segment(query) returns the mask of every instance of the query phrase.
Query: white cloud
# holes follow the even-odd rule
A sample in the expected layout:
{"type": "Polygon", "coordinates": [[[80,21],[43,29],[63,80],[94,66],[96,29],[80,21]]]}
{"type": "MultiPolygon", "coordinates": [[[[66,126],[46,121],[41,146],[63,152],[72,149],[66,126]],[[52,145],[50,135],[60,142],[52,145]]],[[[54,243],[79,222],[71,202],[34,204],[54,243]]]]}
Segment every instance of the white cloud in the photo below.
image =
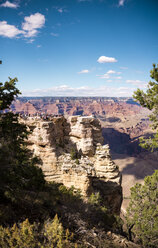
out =
{"type": "Polygon", "coordinates": [[[30,38],[36,36],[38,31],[35,29],[31,30],[28,30],[30,31],[26,32],[24,36],[27,38],[30,38]]]}
{"type": "Polygon", "coordinates": [[[137,80],[126,80],[126,83],[131,84],[138,87],[145,88],[146,88],[147,84],[148,83],[143,81],[137,80]]]}
{"type": "Polygon", "coordinates": [[[112,70],[110,70],[106,73],[109,74],[115,74],[116,72],[112,70]]]}
{"type": "Polygon", "coordinates": [[[119,87],[105,86],[95,87],[83,86],[74,88],[67,85],[62,85],[58,86],[53,86],[52,88],[42,89],[35,89],[31,91],[24,91],[22,92],[23,96],[90,96],[108,96],[110,97],[129,96],[131,97],[135,88],[123,87],[119,87]]]}
{"type": "MultiPolygon", "coordinates": [[[[34,15],[30,15],[30,16],[24,18],[25,21],[22,24],[22,30],[18,29],[17,27],[13,25],[9,25],[6,21],[1,21],[0,24],[0,36],[2,36],[10,38],[18,38],[21,33],[21,37],[24,37],[29,38],[34,37],[37,35],[38,31],[37,29],[42,28],[45,22],[45,16],[39,13],[35,13],[34,15]]],[[[31,39],[30,39],[29,43],[31,43],[35,40],[31,39]]]]}
{"type": "Polygon", "coordinates": [[[20,6],[16,3],[12,3],[8,1],[6,1],[6,2],[0,5],[2,7],[14,8],[18,8],[16,7],[20,6]]]}
{"type": "Polygon", "coordinates": [[[82,69],[79,73],[78,71],[78,74],[86,74],[90,72],[89,70],[85,69],[83,71],[82,69]]]}
{"type": "Polygon", "coordinates": [[[9,38],[13,38],[18,36],[18,35],[26,33],[22,30],[20,30],[13,25],[6,24],[8,23],[5,21],[1,21],[0,24],[0,36],[8,37],[9,38]]]}
{"type": "Polygon", "coordinates": [[[35,14],[28,16],[23,19],[25,20],[22,24],[22,28],[25,32],[26,30],[25,37],[31,37],[36,36],[37,32],[38,32],[37,29],[42,28],[44,26],[45,22],[45,16],[39,13],[35,13],[35,14]]]}
{"type": "MultiPolygon", "coordinates": [[[[105,73],[106,74],[100,75],[96,75],[103,79],[107,79],[111,78],[114,74],[120,75],[121,73],[122,72],[117,72],[113,70],[110,70],[105,73]]],[[[115,79],[120,79],[123,77],[112,77],[115,79]]]]}
{"type": "Polygon", "coordinates": [[[118,6],[119,5],[120,6],[124,6],[125,0],[119,0],[118,6]]]}
{"type": "Polygon", "coordinates": [[[102,63],[113,63],[118,61],[116,59],[112,57],[100,56],[97,61],[97,62],[102,63]]]}
{"type": "Polygon", "coordinates": [[[64,9],[63,11],[63,8],[60,8],[56,10],[60,13],[63,13],[64,9]]]}
{"type": "Polygon", "coordinates": [[[41,48],[42,46],[41,45],[37,45],[37,48],[41,48]]]}

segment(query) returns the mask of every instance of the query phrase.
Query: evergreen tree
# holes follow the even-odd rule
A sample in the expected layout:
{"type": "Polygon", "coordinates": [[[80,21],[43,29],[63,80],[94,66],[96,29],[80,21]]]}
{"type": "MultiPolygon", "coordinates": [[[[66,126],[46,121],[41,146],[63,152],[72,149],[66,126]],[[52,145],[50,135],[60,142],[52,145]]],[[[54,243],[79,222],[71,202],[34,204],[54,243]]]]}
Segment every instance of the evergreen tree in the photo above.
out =
{"type": "MultiPolygon", "coordinates": [[[[129,239],[131,239],[131,231],[142,243],[144,247],[150,247],[154,248],[158,247],[158,170],[151,176],[145,177],[144,181],[144,185],[138,184],[131,188],[131,197],[129,206],[127,210],[127,221],[129,233],[129,239]]],[[[153,64],[153,70],[150,71],[150,76],[154,81],[148,83],[148,88],[146,93],[139,89],[134,93],[134,98],[139,102],[141,106],[145,107],[152,111],[151,115],[149,116],[152,123],[152,127],[156,132],[153,137],[147,139],[141,138],[141,146],[146,149],[153,151],[156,148],[158,148],[158,65],[153,64]]]]}
{"type": "Polygon", "coordinates": [[[17,203],[19,204],[24,197],[24,191],[30,190],[29,191],[33,190],[38,191],[44,186],[45,182],[44,177],[42,171],[38,167],[34,166],[38,161],[38,158],[32,157],[31,153],[28,149],[26,143],[27,137],[29,133],[27,129],[26,125],[19,122],[18,115],[13,113],[9,111],[9,107],[13,100],[17,97],[20,92],[16,87],[17,78],[11,79],[10,77],[8,81],[4,83],[0,83],[0,205],[2,208],[2,212],[0,211],[0,220],[4,218],[3,207],[4,203],[6,207],[9,205],[14,208],[17,203]]]}
{"type": "Polygon", "coordinates": [[[133,96],[140,104],[142,106],[152,111],[151,115],[149,116],[152,123],[152,127],[155,132],[154,136],[147,139],[141,138],[141,146],[146,149],[153,151],[156,148],[158,148],[158,66],[157,64],[157,68],[155,64],[153,64],[153,68],[150,72],[150,74],[151,78],[155,81],[150,81],[148,84],[148,88],[146,92],[146,93],[143,91],[139,89],[136,89],[138,90],[134,92],[134,96],[133,96]]]}
{"type": "Polygon", "coordinates": [[[149,176],[145,177],[144,181],[144,185],[138,184],[138,183],[133,187],[131,189],[131,198],[129,206],[127,210],[127,221],[129,229],[130,231],[132,228],[132,231],[137,238],[142,242],[144,248],[149,247],[155,248],[158,247],[158,170],[151,176],[149,176]]]}

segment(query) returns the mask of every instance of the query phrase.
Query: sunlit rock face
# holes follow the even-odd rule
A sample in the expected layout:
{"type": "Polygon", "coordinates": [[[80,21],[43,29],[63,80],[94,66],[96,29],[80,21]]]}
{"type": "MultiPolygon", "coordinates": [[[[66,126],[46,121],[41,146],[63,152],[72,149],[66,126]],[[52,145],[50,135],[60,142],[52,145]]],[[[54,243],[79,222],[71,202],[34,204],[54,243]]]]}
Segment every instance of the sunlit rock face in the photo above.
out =
{"type": "Polygon", "coordinates": [[[68,187],[74,186],[76,189],[80,189],[82,194],[85,196],[95,193],[100,192],[100,194],[111,211],[118,214],[120,210],[122,199],[121,176],[119,169],[112,160],[110,155],[109,146],[107,145],[103,145],[103,139],[100,124],[98,120],[91,116],[72,116],[67,119],[63,117],[54,117],[46,121],[39,118],[28,117],[25,121],[32,132],[29,137],[28,144],[29,147],[36,156],[40,159],[41,167],[45,175],[46,181],[54,181],[58,183],[62,183],[68,187]]]}
{"type": "Polygon", "coordinates": [[[78,151],[80,151],[81,150],[83,155],[93,156],[95,154],[96,144],[98,143],[102,144],[103,143],[103,139],[101,131],[101,127],[99,121],[96,119],[90,116],[83,117],[73,116],[68,118],[68,120],[70,124],[70,130],[71,130],[69,134],[71,142],[75,144],[78,151]]]}

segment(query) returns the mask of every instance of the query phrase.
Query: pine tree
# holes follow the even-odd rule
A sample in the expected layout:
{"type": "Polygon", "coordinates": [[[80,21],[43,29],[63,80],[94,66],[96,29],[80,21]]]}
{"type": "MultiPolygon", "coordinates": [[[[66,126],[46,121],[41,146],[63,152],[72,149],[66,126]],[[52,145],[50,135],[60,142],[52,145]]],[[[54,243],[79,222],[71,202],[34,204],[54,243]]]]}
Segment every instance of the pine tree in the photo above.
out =
{"type": "Polygon", "coordinates": [[[153,151],[156,148],[158,148],[158,66],[157,64],[157,68],[155,64],[153,64],[153,68],[150,72],[150,74],[151,78],[155,81],[150,81],[148,84],[148,88],[146,92],[146,93],[143,91],[139,89],[136,89],[138,90],[134,92],[134,96],[133,96],[140,104],[142,106],[152,111],[151,115],[149,116],[152,123],[152,127],[155,132],[154,136],[147,139],[141,138],[141,146],[146,149],[153,151]]]}
{"type": "MultiPolygon", "coordinates": [[[[151,176],[145,177],[144,181],[144,185],[138,184],[131,188],[131,197],[129,205],[127,209],[127,221],[129,233],[129,239],[131,239],[131,232],[140,240],[145,248],[150,247],[154,248],[158,247],[158,170],[151,176]]],[[[150,76],[154,81],[148,83],[148,88],[146,93],[139,89],[134,93],[134,97],[140,104],[142,106],[152,111],[151,115],[149,116],[152,123],[152,127],[155,132],[154,136],[147,139],[141,138],[141,146],[146,149],[153,151],[156,148],[158,148],[158,65],[153,64],[153,70],[150,71],[150,76]]]]}
{"type": "MultiPolygon", "coordinates": [[[[13,113],[9,111],[9,107],[13,100],[17,97],[20,92],[16,87],[17,78],[11,79],[10,77],[8,81],[4,83],[0,83],[0,203],[2,207],[2,213],[3,211],[3,204],[12,206],[20,201],[20,199],[23,199],[24,194],[24,190],[40,190],[44,186],[45,182],[44,177],[42,171],[38,167],[34,166],[37,162],[37,158],[33,158],[29,150],[28,150],[26,142],[28,134],[27,127],[23,124],[19,122],[18,115],[13,113]]],[[[6,214],[2,214],[0,208],[0,221],[4,216],[6,214]]]]}
{"type": "Polygon", "coordinates": [[[129,206],[127,210],[127,221],[129,229],[132,229],[132,231],[136,237],[140,239],[143,245],[143,247],[150,247],[154,248],[158,247],[158,170],[151,176],[149,176],[145,177],[144,181],[144,185],[138,184],[138,183],[133,187],[131,189],[131,197],[129,206]]]}

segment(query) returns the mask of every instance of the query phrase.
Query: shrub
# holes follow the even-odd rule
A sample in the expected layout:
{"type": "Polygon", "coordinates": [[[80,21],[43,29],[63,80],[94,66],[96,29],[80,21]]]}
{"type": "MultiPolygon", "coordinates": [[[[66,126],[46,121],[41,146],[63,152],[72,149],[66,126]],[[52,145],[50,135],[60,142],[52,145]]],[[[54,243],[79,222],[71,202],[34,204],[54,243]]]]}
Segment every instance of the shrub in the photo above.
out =
{"type": "Polygon", "coordinates": [[[100,205],[101,203],[101,197],[99,192],[95,193],[92,193],[89,198],[88,201],[90,204],[95,205],[100,205]]]}
{"type": "Polygon", "coordinates": [[[3,228],[1,225],[0,230],[0,247],[7,248],[14,248],[12,247],[19,248],[27,248],[31,247],[32,248],[36,247],[37,243],[36,234],[37,236],[36,230],[35,232],[36,226],[37,225],[33,224],[31,225],[28,220],[27,218],[26,220],[19,225],[19,227],[15,224],[10,228],[3,228]]]}
{"type": "Polygon", "coordinates": [[[76,164],[79,165],[79,160],[80,159],[76,158],[76,164]]]}
{"type": "Polygon", "coordinates": [[[56,215],[53,220],[47,220],[43,225],[42,230],[40,227],[38,223],[30,224],[28,220],[29,219],[27,219],[19,225],[15,224],[10,228],[4,228],[0,225],[0,247],[5,248],[66,248],[75,247],[77,248],[77,244],[72,244],[71,241],[73,238],[73,234],[70,234],[69,230],[64,230],[62,225],[59,220],[57,215],[56,215]]]}
{"type": "Polygon", "coordinates": [[[74,148],[72,148],[70,154],[72,160],[78,159],[77,158],[77,153],[74,148]]]}

